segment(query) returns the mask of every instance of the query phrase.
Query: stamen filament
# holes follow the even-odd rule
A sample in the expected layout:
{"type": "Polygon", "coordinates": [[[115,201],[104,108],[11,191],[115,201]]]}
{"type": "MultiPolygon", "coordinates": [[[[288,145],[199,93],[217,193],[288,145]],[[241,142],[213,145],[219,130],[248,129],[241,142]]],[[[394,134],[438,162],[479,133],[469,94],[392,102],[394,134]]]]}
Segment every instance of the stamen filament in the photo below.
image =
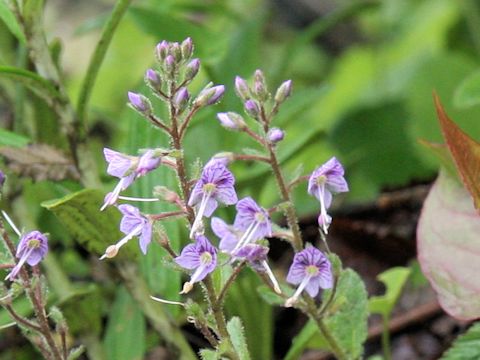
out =
{"type": "MultiPolygon", "coordinates": [[[[143,224],[140,224],[129,233],[126,236],[120,240],[114,245],[113,245],[116,249],[117,251],[124,245],[132,238],[140,234],[143,227],[143,224]]],[[[108,257],[106,252],[105,254],[100,257],[100,260],[102,260],[108,257]]]]}
{"type": "Polygon", "coordinates": [[[152,202],[161,201],[157,198],[140,198],[134,197],[122,196],[118,196],[118,199],[129,201],[133,201],[148,202],[152,202]]]}
{"type": "Polygon", "coordinates": [[[298,299],[300,295],[305,288],[308,284],[312,276],[311,275],[307,275],[302,281],[295,292],[293,296],[286,300],[285,305],[287,307],[291,307],[298,299]]]}
{"type": "Polygon", "coordinates": [[[328,214],[327,213],[324,201],[324,187],[322,186],[318,186],[318,193],[320,202],[321,210],[321,216],[323,220],[322,226],[322,230],[323,230],[325,234],[328,234],[328,227],[326,222],[328,214]]]}
{"type": "Polygon", "coordinates": [[[11,218],[10,218],[6,212],[2,210],[2,212],[1,210],[3,216],[12,228],[16,234],[20,237],[21,237],[21,233],[15,225],[11,218]]]}
{"type": "Polygon", "coordinates": [[[211,194],[210,192],[204,192],[202,198],[200,205],[197,212],[196,217],[193,224],[192,225],[190,233],[190,237],[192,240],[195,233],[196,233],[199,227],[202,222],[203,215],[205,211],[207,203],[210,198],[211,194]]]}
{"type": "Polygon", "coordinates": [[[35,249],[33,248],[29,248],[29,250],[21,257],[19,261],[11,271],[5,278],[5,280],[9,280],[13,274],[14,277],[18,273],[20,269],[33,251],[35,249]]]}
{"type": "Polygon", "coordinates": [[[264,260],[263,259],[262,264],[265,269],[267,274],[271,281],[273,285],[274,290],[277,294],[281,294],[282,292],[280,288],[279,284],[274,275],[266,260],[264,260]]]}
{"type": "Polygon", "coordinates": [[[179,305],[185,307],[185,304],[181,302],[173,301],[168,300],[159,298],[158,297],[150,296],[151,299],[158,302],[166,304],[175,305],[179,305]]]}

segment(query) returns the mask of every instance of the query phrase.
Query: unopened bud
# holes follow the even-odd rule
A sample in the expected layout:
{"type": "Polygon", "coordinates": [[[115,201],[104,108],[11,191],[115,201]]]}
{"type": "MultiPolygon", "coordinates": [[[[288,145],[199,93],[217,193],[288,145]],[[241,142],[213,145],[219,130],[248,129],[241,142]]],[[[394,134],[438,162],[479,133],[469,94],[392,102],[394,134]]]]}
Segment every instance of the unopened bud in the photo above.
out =
{"type": "Polygon", "coordinates": [[[274,144],[284,139],[285,133],[281,129],[277,128],[274,128],[270,129],[267,135],[269,141],[273,144],[274,144]]]}
{"type": "Polygon", "coordinates": [[[225,88],[223,85],[218,85],[213,87],[212,88],[210,84],[207,87],[202,90],[198,96],[195,101],[195,105],[200,106],[212,105],[218,102],[224,94],[225,88]]]}
{"type": "Polygon", "coordinates": [[[233,112],[228,112],[226,113],[219,113],[218,112],[217,117],[223,127],[233,130],[237,130],[245,128],[246,126],[242,116],[233,112]]]}
{"type": "Polygon", "coordinates": [[[170,46],[170,53],[174,58],[176,62],[180,61],[182,57],[182,53],[181,51],[180,44],[177,42],[173,42],[170,46]]]}
{"type": "Polygon", "coordinates": [[[150,115],[151,113],[151,105],[149,99],[144,96],[143,95],[132,92],[128,92],[129,103],[131,107],[144,115],[150,115]]]}
{"type": "Polygon", "coordinates": [[[193,42],[191,38],[189,37],[182,42],[181,46],[181,50],[182,58],[185,60],[189,59],[192,55],[193,51],[193,42]]]}
{"type": "Polygon", "coordinates": [[[244,104],[244,108],[247,114],[252,117],[252,118],[257,119],[259,118],[260,110],[259,106],[257,102],[251,99],[249,100],[247,100],[244,104]]]}
{"type": "Polygon", "coordinates": [[[290,96],[292,88],[292,81],[290,80],[286,80],[288,81],[283,82],[277,90],[274,99],[277,104],[279,104],[283,103],[286,99],[286,98],[290,96]]]}
{"type": "Polygon", "coordinates": [[[0,170],[0,191],[3,186],[5,182],[6,178],[6,177],[3,171],[0,170]]]}
{"type": "Polygon", "coordinates": [[[236,76],[235,81],[235,91],[238,97],[245,101],[249,99],[250,99],[250,90],[246,82],[242,77],[236,76]]]}
{"type": "Polygon", "coordinates": [[[164,66],[165,72],[170,75],[173,75],[175,72],[175,60],[174,56],[170,55],[167,55],[166,59],[165,57],[164,66]]]}
{"type": "Polygon", "coordinates": [[[163,40],[163,41],[159,43],[156,47],[155,55],[156,55],[157,60],[162,64],[168,54],[168,52],[169,46],[167,41],[163,40]]]}
{"type": "Polygon", "coordinates": [[[200,60],[195,58],[196,59],[192,59],[187,65],[185,71],[185,81],[189,82],[190,81],[197,75],[200,67],[200,60]]]}
{"type": "Polygon", "coordinates": [[[164,186],[155,186],[153,192],[154,196],[160,199],[170,203],[175,203],[178,201],[179,197],[177,193],[164,186]]]}
{"type": "Polygon", "coordinates": [[[161,90],[162,81],[159,75],[156,71],[152,69],[148,69],[145,74],[145,80],[146,84],[154,90],[161,90]]]}
{"type": "Polygon", "coordinates": [[[254,92],[257,98],[264,101],[268,99],[269,95],[266,84],[266,81],[263,73],[260,69],[255,71],[254,80],[254,92]]]}
{"type": "Polygon", "coordinates": [[[177,114],[181,114],[186,108],[188,104],[190,97],[189,93],[186,87],[181,87],[175,95],[173,102],[177,110],[177,114]]]}

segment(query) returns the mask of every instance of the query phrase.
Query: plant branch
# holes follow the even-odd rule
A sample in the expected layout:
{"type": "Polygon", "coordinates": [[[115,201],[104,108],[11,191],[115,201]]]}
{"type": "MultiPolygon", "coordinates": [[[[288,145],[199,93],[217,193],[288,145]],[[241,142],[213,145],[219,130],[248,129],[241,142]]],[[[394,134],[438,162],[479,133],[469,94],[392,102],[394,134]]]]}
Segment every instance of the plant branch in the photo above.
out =
{"type": "Polygon", "coordinates": [[[215,302],[212,307],[213,309],[220,308],[222,305],[228,289],[245,265],[245,260],[238,265],[227,280],[220,292],[215,302]]]}

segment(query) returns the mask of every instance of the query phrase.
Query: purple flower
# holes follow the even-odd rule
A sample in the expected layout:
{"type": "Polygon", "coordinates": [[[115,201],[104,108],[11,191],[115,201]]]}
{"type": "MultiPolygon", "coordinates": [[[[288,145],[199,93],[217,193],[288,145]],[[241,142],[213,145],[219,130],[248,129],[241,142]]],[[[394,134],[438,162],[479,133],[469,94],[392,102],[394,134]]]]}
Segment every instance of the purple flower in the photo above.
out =
{"type": "Polygon", "coordinates": [[[332,199],[332,193],[348,192],[348,185],[344,177],[344,170],[342,166],[335,157],[333,157],[313,172],[309,178],[308,189],[309,194],[313,195],[320,201],[321,209],[319,220],[319,224],[323,229],[326,234],[331,221],[331,217],[328,215],[326,210],[330,207],[332,199]]]}
{"type": "Polygon", "coordinates": [[[234,227],[245,232],[234,250],[236,250],[249,243],[255,241],[264,237],[268,237],[272,235],[272,227],[270,218],[268,212],[257,204],[251,197],[246,197],[239,201],[236,206],[237,212],[234,222],[234,227]]]}
{"type": "Polygon", "coordinates": [[[271,129],[270,129],[267,135],[269,141],[274,144],[283,140],[285,135],[284,131],[278,128],[273,128],[271,129]]]}
{"type": "Polygon", "coordinates": [[[217,116],[218,120],[219,120],[221,125],[227,129],[236,130],[242,129],[246,127],[246,125],[241,115],[237,114],[233,112],[229,112],[225,113],[218,113],[217,116]]]}
{"type": "Polygon", "coordinates": [[[125,190],[133,183],[135,179],[146,174],[159,166],[161,162],[161,157],[155,155],[154,150],[148,150],[140,157],[127,155],[104,147],[104,155],[108,164],[107,173],[112,176],[119,178],[120,180],[112,192],[108,193],[105,198],[104,203],[101,208],[103,211],[107,206],[115,204],[119,196],[120,192],[125,190]]]}
{"type": "Polygon", "coordinates": [[[3,187],[4,183],[5,183],[6,177],[3,171],[0,170],[0,188],[3,187]]]}
{"type": "Polygon", "coordinates": [[[145,74],[145,79],[147,83],[155,89],[160,89],[161,87],[162,82],[160,77],[158,73],[154,70],[152,69],[148,69],[145,74]]]}
{"type": "Polygon", "coordinates": [[[190,81],[197,75],[200,68],[200,60],[196,58],[194,59],[192,59],[187,65],[185,69],[185,81],[189,82],[190,81]]]}
{"type": "Polygon", "coordinates": [[[201,224],[203,216],[210,217],[217,207],[219,202],[227,205],[231,205],[237,203],[237,196],[234,188],[235,178],[225,165],[218,161],[210,162],[205,166],[199,179],[193,189],[188,203],[190,207],[197,205],[197,212],[195,220],[191,230],[190,237],[192,238],[199,228],[201,224]]]}
{"type": "Polygon", "coordinates": [[[293,261],[288,273],[286,280],[290,283],[295,285],[299,285],[293,296],[286,301],[285,306],[292,306],[298,299],[302,291],[306,290],[311,297],[315,297],[319,292],[320,288],[325,289],[330,289],[333,285],[333,279],[330,262],[326,256],[319,250],[312,246],[307,246],[307,248],[295,254],[293,261]]]}
{"type": "Polygon", "coordinates": [[[195,105],[200,107],[208,105],[212,105],[216,103],[220,100],[223,95],[225,91],[225,86],[223,85],[219,85],[211,87],[211,82],[208,86],[203,89],[197,97],[195,101],[195,105]]]}
{"type": "Polygon", "coordinates": [[[38,231],[31,231],[21,237],[20,241],[17,247],[16,256],[19,260],[18,262],[4,280],[13,280],[17,275],[21,268],[25,262],[32,266],[36,265],[44,258],[48,251],[48,240],[45,234],[38,231]]]}
{"type": "Polygon", "coordinates": [[[152,223],[143,215],[141,213],[139,209],[133,206],[126,204],[118,205],[118,208],[123,215],[120,225],[120,230],[127,235],[115,244],[108,247],[100,259],[101,260],[105,258],[111,258],[117,255],[119,249],[131,239],[136,236],[139,238],[139,245],[142,252],[146,254],[149,243],[150,244],[152,236],[152,223]]]}
{"type": "Polygon", "coordinates": [[[211,221],[211,226],[212,230],[217,237],[220,238],[219,249],[224,252],[231,253],[235,248],[237,244],[243,233],[241,230],[235,229],[235,227],[231,225],[226,224],[221,218],[213,217],[211,221]]]}
{"type": "Polygon", "coordinates": [[[277,90],[277,91],[274,98],[276,103],[280,104],[286,100],[286,98],[290,96],[292,88],[292,81],[290,80],[286,80],[288,81],[283,82],[277,90]]]}
{"type": "Polygon", "coordinates": [[[194,283],[201,281],[211,272],[215,269],[217,262],[216,249],[204,235],[197,235],[195,243],[189,244],[182,250],[181,255],[175,258],[175,262],[183,268],[191,270],[195,270],[191,276],[190,281],[186,282],[183,287],[182,293],[188,293],[193,287],[194,283]]]}
{"type": "Polygon", "coordinates": [[[242,78],[238,76],[236,76],[235,81],[235,90],[238,97],[245,101],[249,99],[250,97],[250,90],[248,86],[246,81],[242,78]]]}
{"type": "Polygon", "coordinates": [[[244,108],[247,114],[253,118],[256,119],[258,119],[260,113],[260,109],[258,104],[255,100],[249,99],[244,104],[244,108]]]}

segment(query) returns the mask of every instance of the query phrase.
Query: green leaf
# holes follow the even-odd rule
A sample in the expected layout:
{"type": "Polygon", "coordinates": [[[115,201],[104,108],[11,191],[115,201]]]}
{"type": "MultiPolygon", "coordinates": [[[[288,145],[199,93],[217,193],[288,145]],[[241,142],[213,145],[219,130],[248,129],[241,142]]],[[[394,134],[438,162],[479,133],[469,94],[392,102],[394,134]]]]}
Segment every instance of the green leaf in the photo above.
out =
{"type": "MultiPolygon", "coordinates": [[[[325,324],[339,345],[347,355],[349,359],[356,359],[362,354],[363,348],[363,344],[367,337],[368,330],[367,323],[368,312],[367,293],[364,285],[360,277],[352,269],[348,269],[341,272],[338,283],[334,301],[330,306],[324,319],[325,324]]],[[[297,359],[305,348],[325,349],[329,349],[327,343],[319,331],[315,323],[311,319],[297,336],[293,340],[292,346],[287,354],[286,359],[297,359]]],[[[330,298],[331,290],[325,290],[322,297],[325,300],[330,298]]]]}
{"type": "Polygon", "coordinates": [[[110,313],[109,317],[104,341],[106,350],[107,360],[127,360],[142,359],[146,349],[145,340],[146,333],[144,317],[134,301],[130,296],[124,287],[120,287],[117,292],[116,298],[110,313]]]}
{"type": "Polygon", "coordinates": [[[207,349],[203,349],[199,352],[201,360],[217,360],[221,359],[221,358],[218,352],[213,350],[207,349]]]}
{"type": "Polygon", "coordinates": [[[480,104],[480,71],[476,71],[472,74],[471,74],[462,81],[455,91],[454,96],[454,103],[457,107],[462,108],[466,108],[480,104]]]}
{"type": "Polygon", "coordinates": [[[467,332],[457,338],[450,349],[442,355],[441,360],[475,360],[480,358],[480,323],[478,322],[470,327],[467,332]]]}
{"type": "Polygon", "coordinates": [[[444,110],[439,98],[435,94],[434,98],[438,117],[446,143],[452,155],[461,178],[465,186],[472,196],[474,203],[476,209],[480,211],[480,184],[479,180],[480,170],[480,144],[473,139],[464,132],[450,119],[444,110]]]}
{"type": "Polygon", "coordinates": [[[0,18],[5,24],[13,35],[23,44],[26,42],[25,37],[17,21],[15,16],[10,9],[7,4],[6,0],[0,0],[0,18]]]}
{"type": "Polygon", "coordinates": [[[411,272],[410,268],[396,267],[388,270],[382,273],[377,277],[386,287],[385,295],[379,296],[372,296],[369,300],[369,309],[370,313],[380,314],[385,317],[389,317],[401,293],[403,287],[409,277],[411,272]]]}
{"type": "Polygon", "coordinates": [[[10,131],[0,128],[0,146],[21,147],[23,147],[27,145],[30,141],[28,138],[10,131]]]}
{"type": "Polygon", "coordinates": [[[418,257],[423,272],[436,292],[441,306],[450,315],[461,320],[468,320],[480,317],[480,300],[477,295],[480,284],[480,279],[478,275],[480,268],[478,257],[480,253],[480,244],[477,237],[480,232],[480,217],[476,212],[473,206],[471,197],[459,182],[442,171],[432,187],[428,196],[424,203],[417,229],[417,243],[418,257]]]}
{"type": "Polygon", "coordinates": [[[244,333],[244,329],[241,321],[239,317],[233,317],[227,324],[227,329],[232,341],[235,350],[241,360],[249,360],[250,356],[244,333]]]}
{"type": "Polygon", "coordinates": [[[18,81],[36,93],[40,97],[49,103],[55,98],[57,99],[61,97],[60,95],[51,82],[47,80],[39,75],[33,72],[19,68],[8,66],[0,66],[0,76],[7,77],[18,81]]]}
{"type": "MultiPolygon", "coordinates": [[[[43,202],[41,205],[51,211],[57,216],[67,229],[75,240],[87,250],[100,256],[104,253],[106,247],[117,242],[124,235],[119,231],[120,215],[118,210],[111,207],[102,212],[99,210],[104,198],[104,193],[98,190],[86,189],[69,195],[62,198],[43,202]]],[[[122,249],[117,256],[119,259],[124,258],[133,257],[135,253],[131,247],[131,244],[127,244],[122,249]]]]}

